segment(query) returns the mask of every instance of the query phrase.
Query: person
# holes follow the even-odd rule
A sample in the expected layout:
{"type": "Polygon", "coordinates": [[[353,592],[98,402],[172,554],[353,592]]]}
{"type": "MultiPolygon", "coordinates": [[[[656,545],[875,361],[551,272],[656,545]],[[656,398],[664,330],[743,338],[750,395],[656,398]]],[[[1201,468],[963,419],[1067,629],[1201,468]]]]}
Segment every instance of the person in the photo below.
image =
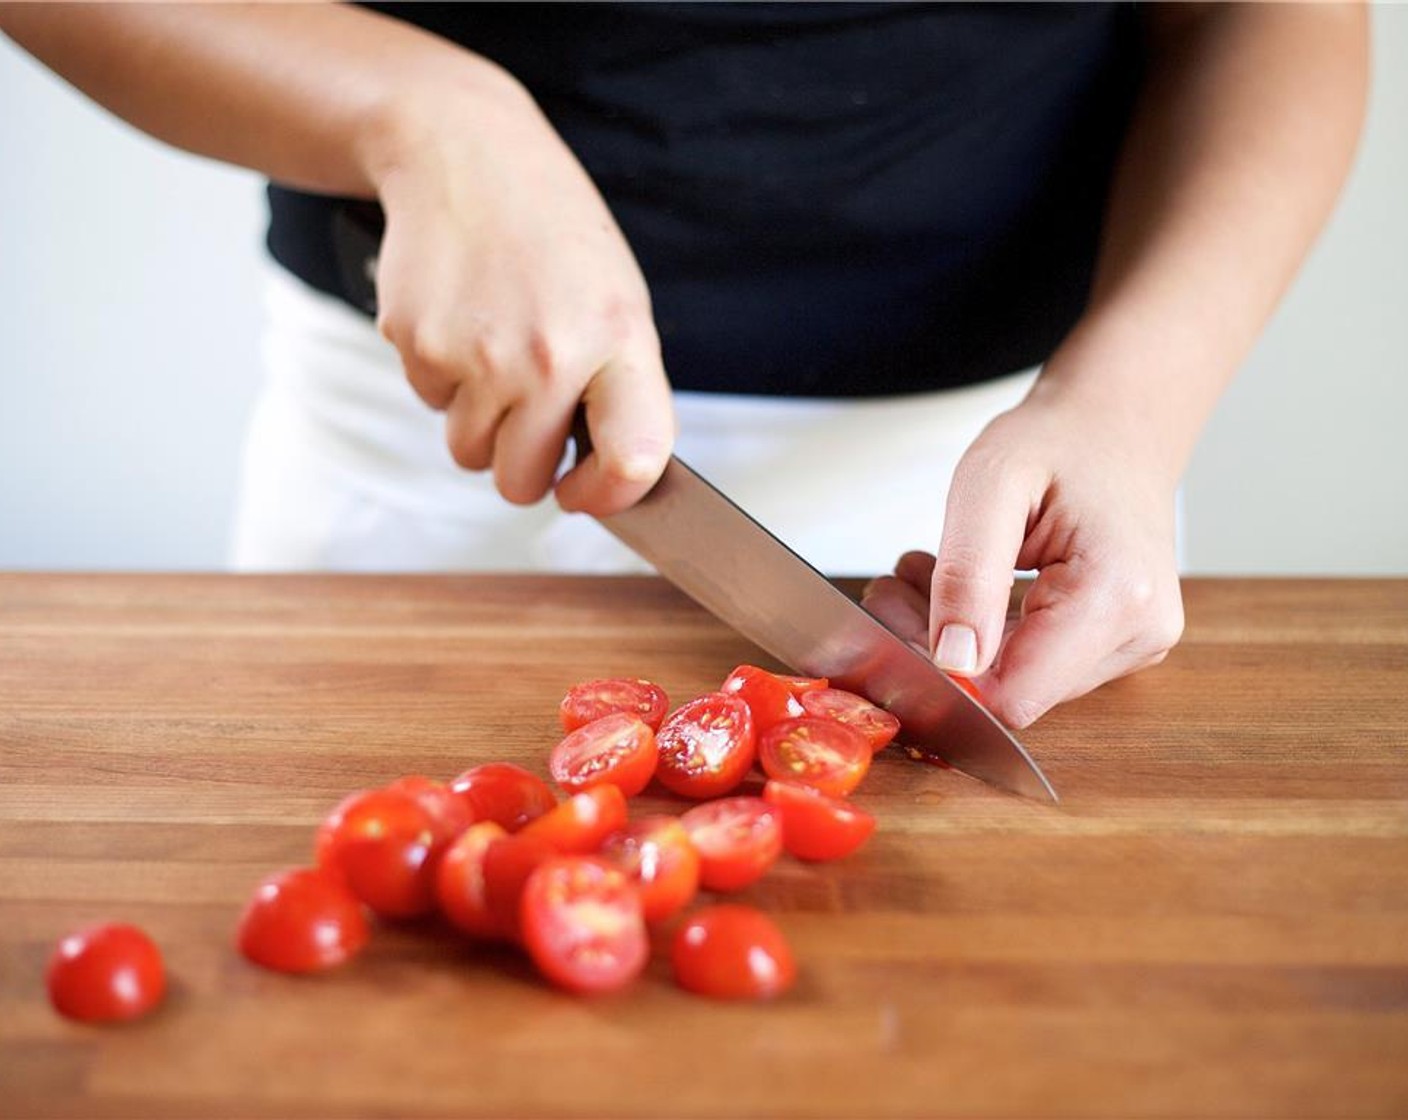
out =
{"type": "Polygon", "coordinates": [[[552,509],[605,516],[630,506],[650,489],[676,444],[703,471],[801,550],[836,548],[826,565],[855,562],[843,545],[931,533],[867,588],[865,606],[951,671],[975,677],[995,715],[1018,729],[1100,684],[1164,659],[1183,629],[1175,534],[1177,484],[1203,424],[1306,254],[1347,174],[1365,108],[1368,26],[1362,6],[1127,5],[3,5],[0,29],[93,99],[162,141],[261,172],[271,180],[269,381],[252,424],[239,536],[244,566],[473,566],[475,558],[618,564],[552,509]],[[563,470],[570,423],[583,408],[595,451],[563,470]],[[1037,572],[1013,621],[1007,611],[1015,570],[1037,572]]]}

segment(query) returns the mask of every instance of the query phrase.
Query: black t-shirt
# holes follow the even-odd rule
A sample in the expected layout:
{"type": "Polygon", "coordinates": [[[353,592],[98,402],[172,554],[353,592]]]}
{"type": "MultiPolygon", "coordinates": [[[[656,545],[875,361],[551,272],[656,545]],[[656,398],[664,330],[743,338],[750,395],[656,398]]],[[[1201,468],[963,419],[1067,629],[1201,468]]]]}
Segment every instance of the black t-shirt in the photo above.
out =
{"type": "MultiPolygon", "coordinates": [[[[649,284],[668,372],[676,388],[798,396],[870,396],[965,384],[1034,365],[1044,360],[1079,315],[1087,296],[1108,182],[1143,67],[1136,16],[1127,4],[577,4],[371,4],[495,60],[524,83],[594,179],[634,250],[649,284]]],[[[368,309],[363,262],[344,234],[376,210],[271,185],[269,246],[275,258],[310,284],[368,309]]]]}

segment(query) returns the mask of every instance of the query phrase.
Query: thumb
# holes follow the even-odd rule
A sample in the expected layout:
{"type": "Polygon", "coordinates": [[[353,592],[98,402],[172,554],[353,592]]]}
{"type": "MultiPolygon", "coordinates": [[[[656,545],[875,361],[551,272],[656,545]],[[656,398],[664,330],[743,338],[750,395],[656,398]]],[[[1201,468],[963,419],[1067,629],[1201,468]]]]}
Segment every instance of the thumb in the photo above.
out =
{"type": "Polygon", "coordinates": [[[949,492],[942,537],[930,587],[929,644],[938,667],[962,675],[977,675],[992,665],[1002,638],[1017,557],[1022,547],[1031,506],[1030,494],[1011,477],[978,470],[961,461],[949,492]]]}

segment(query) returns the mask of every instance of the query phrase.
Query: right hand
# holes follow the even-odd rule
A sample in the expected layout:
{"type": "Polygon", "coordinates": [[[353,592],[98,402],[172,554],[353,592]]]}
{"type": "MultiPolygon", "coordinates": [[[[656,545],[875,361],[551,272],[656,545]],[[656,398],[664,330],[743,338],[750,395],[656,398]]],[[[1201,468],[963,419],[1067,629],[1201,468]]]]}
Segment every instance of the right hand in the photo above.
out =
{"type": "Polygon", "coordinates": [[[645,281],[629,247],[590,178],[523,89],[508,79],[497,97],[477,98],[471,113],[457,113],[453,91],[400,125],[376,187],[388,221],[378,264],[379,331],[398,348],[411,386],[429,406],[446,412],[446,440],[456,463],[470,470],[492,469],[498,492],[515,504],[533,504],[552,490],[577,406],[583,403],[594,452],[555,483],[560,507],[602,516],[620,511],[641,498],[662,473],[674,440],[674,415],[645,281]]]}

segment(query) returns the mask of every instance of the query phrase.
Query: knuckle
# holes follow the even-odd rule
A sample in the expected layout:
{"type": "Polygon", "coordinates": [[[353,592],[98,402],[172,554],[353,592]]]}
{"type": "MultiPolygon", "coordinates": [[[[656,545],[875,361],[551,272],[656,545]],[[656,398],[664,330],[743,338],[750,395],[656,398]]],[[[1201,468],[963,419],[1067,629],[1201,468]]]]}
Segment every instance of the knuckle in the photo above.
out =
{"type": "Polygon", "coordinates": [[[448,369],[454,365],[456,348],[451,332],[437,325],[421,322],[410,331],[402,348],[411,363],[439,372],[448,369]]]}
{"type": "Polygon", "coordinates": [[[1149,577],[1143,577],[1124,582],[1118,590],[1127,624],[1135,636],[1131,644],[1145,656],[1162,658],[1182,639],[1185,621],[1181,598],[1176,582],[1171,585],[1149,577]]]}

